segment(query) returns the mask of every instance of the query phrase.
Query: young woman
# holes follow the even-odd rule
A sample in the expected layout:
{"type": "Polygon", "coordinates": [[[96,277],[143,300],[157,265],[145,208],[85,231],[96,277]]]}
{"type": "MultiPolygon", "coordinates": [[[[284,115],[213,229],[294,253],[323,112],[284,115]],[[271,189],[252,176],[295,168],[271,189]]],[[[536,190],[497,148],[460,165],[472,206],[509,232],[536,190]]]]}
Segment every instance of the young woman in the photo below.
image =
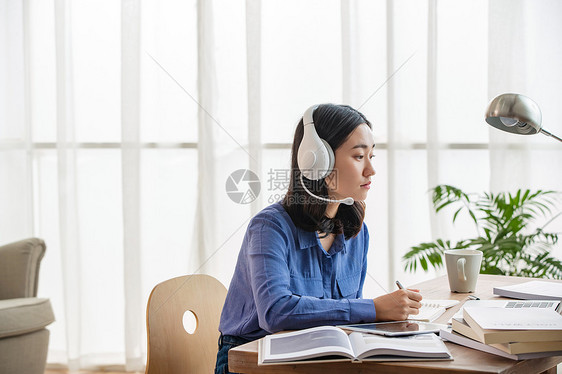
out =
{"type": "Polygon", "coordinates": [[[278,331],[299,329],[317,326],[406,319],[409,314],[417,314],[422,296],[414,290],[402,289],[374,299],[362,299],[362,289],[367,271],[368,231],[363,221],[365,212],[365,201],[375,172],[372,163],[375,144],[370,122],[359,112],[349,106],[325,104],[308,110],[297,126],[292,147],[291,177],[288,192],[283,200],[264,209],[250,220],[223,309],[219,329],[221,333],[217,358],[216,374],[228,373],[228,349],[278,331]],[[321,158],[317,153],[320,140],[311,143],[310,136],[319,137],[329,145],[335,156],[334,166],[318,170],[320,176],[325,171],[326,176],[318,179],[308,168],[303,168],[303,164],[321,158]],[[304,125],[314,127],[316,134],[308,128],[303,142],[304,125]]]}

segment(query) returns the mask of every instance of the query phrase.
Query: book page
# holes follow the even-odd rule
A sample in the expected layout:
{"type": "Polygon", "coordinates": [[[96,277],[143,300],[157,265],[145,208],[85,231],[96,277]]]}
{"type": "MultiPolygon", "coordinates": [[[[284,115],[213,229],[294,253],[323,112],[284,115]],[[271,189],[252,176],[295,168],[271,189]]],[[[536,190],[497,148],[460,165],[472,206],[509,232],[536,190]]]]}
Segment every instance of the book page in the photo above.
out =
{"type": "Polygon", "coordinates": [[[444,313],[449,308],[458,304],[460,302],[457,300],[441,300],[425,299],[421,301],[422,306],[419,310],[419,314],[415,315],[413,314],[408,316],[407,320],[423,321],[432,322],[444,313]]]}
{"type": "Polygon", "coordinates": [[[422,299],[421,303],[423,308],[423,306],[425,306],[442,307],[446,309],[447,309],[456,305],[460,302],[459,300],[447,299],[422,299]]]}
{"type": "Polygon", "coordinates": [[[435,358],[447,358],[451,356],[448,350],[441,340],[434,333],[399,337],[388,337],[357,332],[353,332],[349,337],[352,346],[357,358],[362,359],[372,356],[381,355],[392,355],[406,357],[435,358]]]}
{"type": "Polygon", "coordinates": [[[412,314],[408,316],[408,320],[423,321],[432,322],[440,316],[445,312],[445,308],[437,306],[429,305],[424,305],[419,309],[419,314],[412,314]]]}
{"type": "Polygon", "coordinates": [[[273,335],[269,335],[264,338],[264,353],[263,362],[278,362],[305,359],[333,355],[340,355],[352,359],[354,356],[347,334],[342,330],[338,328],[330,326],[323,326],[289,333],[273,335]]]}

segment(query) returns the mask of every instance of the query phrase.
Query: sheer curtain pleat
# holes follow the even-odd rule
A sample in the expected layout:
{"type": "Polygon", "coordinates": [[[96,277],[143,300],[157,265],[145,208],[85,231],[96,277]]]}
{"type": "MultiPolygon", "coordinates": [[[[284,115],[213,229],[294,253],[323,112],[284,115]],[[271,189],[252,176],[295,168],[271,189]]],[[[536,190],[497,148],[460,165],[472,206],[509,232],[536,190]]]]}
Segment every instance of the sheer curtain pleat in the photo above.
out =
{"type": "MultiPolygon", "coordinates": [[[[262,51],[261,46],[261,4],[260,0],[246,0],[246,37],[247,77],[248,115],[249,158],[249,170],[262,171],[262,152],[261,125],[262,121],[261,104],[261,55],[262,51]]],[[[251,214],[254,215],[261,209],[258,198],[251,203],[251,214]]]]}
{"type": "MultiPolygon", "coordinates": [[[[396,235],[398,228],[396,224],[396,209],[398,204],[398,197],[394,187],[397,183],[398,175],[396,168],[396,125],[396,112],[398,108],[397,103],[399,99],[397,95],[396,85],[391,82],[385,85],[387,93],[387,152],[386,163],[387,177],[386,181],[387,187],[387,208],[388,230],[386,234],[388,244],[387,248],[388,264],[388,270],[386,282],[383,288],[389,289],[391,284],[396,280],[396,271],[397,265],[395,259],[396,235]]],[[[394,11],[395,3],[391,0],[386,0],[386,63],[386,76],[390,78],[397,66],[395,55],[395,32],[394,11]]]]}
{"type": "Polygon", "coordinates": [[[121,119],[122,141],[121,145],[123,213],[123,241],[124,263],[125,313],[122,317],[125,325],[125,349],[126,369],[130,371],[142,370],[143,366],[142,354],[144,349],[142,345],[144,316],[143,309],[144,303],[140,286],[142,282],[141,265],[142,242],[140,194],[140,162],[140,123],[141,65],[140,61],[141,45],[140,33],[141,21],[141,0],[122,0],[121,87],[121,119]]]}
{"type": "MultiPolygon", "coordinates": [[[[523,94],[533,98],[533,86],[541,86],[545,83],[529,80],[530,75],[528,61],[530,51],[526,34],[533,28],[529,15],[525,11],[525,2],[519,2],[511,3],[504,0],[489,2],[489,41],[488,92],[489,100],[502,93],[511,92],[523,94]]],[[[490,128],[490,167],[491,171],[490,188],[492,192],[496,192],[524,187],[530,187],[528,176],[530,172],[530,150],[533,139],[526,137],[518,137],[490,128]]]]}
{"type": "MultiPolygon", "coordinates": [[[[562,175],[556,172],[562,162],[561,146],[545,136],[515,136],[487,127],[482,116],[486,105],[495,95],[513,91],[532,97],[542,109],[545,128],[560,136],[562,112],[558,92],[562,82],[561,2],[521,0],[468,1],[364,0],[295,1],[153,0],[9,0],[0,3],[0,239],[2,243],[37,234],[47,240],[48,250],[41,269],[40,296],[52,298],[57,320],[51,327],[49,363],[78,370],[96,367],[142,371],[146,356],[145,310],[149,293],[156,284],[171,277],[198,272],[213,275],[228,285],[249,218],[283,196],[294,128],[308,105],[331,101],[356,106],[372,121],[376,140],[373,187],[367,200],[366,220],[370,233],[369,267],[363,295],[370,298],[393,289],[396,278],[408,285],[442,274],[444,270],[412,273],[404,270],[402,256],[411,246],[438,238],[460,240],[474,234],[474,224],[460,216],[453,227],[447,211],[434,215],[428,190],[438,184],[449,183],[469,192],[512,190],[518,188],[562,189],[562,175]],[[224,185],[234,170],[249,169],[260,177],[261,194],[249,204],[233,201],[224,185]]],[[[562,231],[562,219],[550,224],[551,231],[562,231]]],[[[249,186],[238,180],[238,193],[249,186]]],[[[562,259],[560,243],[553,252],[562,259]]]]}
{"type": "Polygon", "coordinates": [[[359,51],[360,47],[358,40],[360,32],[360,24],[358,18],[359,7],[357,0],[341,1],[341,33],[342,37],[341,41],[342,45],[342,102],[357,106],[359,99],[358,95],[359,79],[360,78],[358,72],[360,68],[359,65],[360,55],[359,51]]]}
{"type": "Polygon", "coordinates": [[[30,5],[28,1],[23,1],[22,5],[23,39],[23,94],[23,104],[25,155],[26,160],[25,171],[25,183],[24,187],[26,198],[24,204],[26,231],[31,235],[35,230],[34,205],[33,156],[32,121],[32,109],[31,111],[32,95],[31,80],[32,80],[30,64],[32,59],[31,42],[30,5]]]}
{"type": "Polygon", "coordinates": [[[215,227],[217,212],[215,202],[214,189],[216,185],[216,150],[215,137],[218,121],[213,115],[217,110],[216,104],[218,94],[217,89],[215,63],[215,48],[213,6],[215,1],[209,0],[198,0],[197,5],[197,28],[198,32],[197,39],[197,82],[198,130],[199,138],[197,150],[198,160],[197,166],[198,194],[196,213],[196,231],[197,235],[192,245],[189,268],[193,273],[206,270],[204,266],[212,255],[217,246],[215,227]]]}
{"type": "Polygon", "coordinates": [[[29,87],[29,55],[28,36],[29,23],[27,7],[18,0],[3,1],[0,5],[0,57],[0,114],[0,182],[0,205],[4,214],[0,216],[0,234],[8,240],[15,240],[24,235],[29,235],[33,233],[33,215],[31,173],[31,142],[29,130],[30,118],[28,114],[30,92],[29,87]]]}
{"type": "MultiPolygon", "coordinates": [[[[428,7],[427,49],[427,117],[426,121],[427,125],[427,162],[428,166],[427,185],[428,189],[439,184],[439,167],[431,167],[431,165],[439,165],[439,135],[438,112],[438,97],[437,92],[438,86],[437,82],[438,66],[438,59],[437,55],[438,47],[437,0],[428,0],[428,7]]],[[[432,208],[431,196],[428,194],[428,202],[431,232],[432,238],[436,239],[440,237],[442,233],[439,229],[439,222],[432,208]]]]}
{"type": "Polygon", "coordinates": [[[65,308],[64,313],[65,318],[64,322],[66,334],[67,362],[69,369],[76,370],[80,368],[82,333],[82,304],[81,273],[80,223],[78,214],[76,155],[74,98],[74,84],[72,50],[72,42],[71,2],[66,0],[55,0],[56,85],[57,125],[58,195],[59,207],[60,247],[64,287],[63,291],[65,308]]]}

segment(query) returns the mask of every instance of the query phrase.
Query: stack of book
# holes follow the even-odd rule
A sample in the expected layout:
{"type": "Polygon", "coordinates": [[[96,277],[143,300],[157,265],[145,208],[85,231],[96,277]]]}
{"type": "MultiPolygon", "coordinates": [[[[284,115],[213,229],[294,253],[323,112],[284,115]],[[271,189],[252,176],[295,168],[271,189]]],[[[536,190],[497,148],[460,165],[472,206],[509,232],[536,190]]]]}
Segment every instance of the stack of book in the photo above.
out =
{"type": "Polygon", "coordinates": [[[463,308],[463,318],[456,317],[452,319],[452,331],[441,330],[440,336],[445,339],[468,347],[484,351],[515,360],[545,357],[562,355],[562,317],[556,310],[560,302],[550,300],[508,301],[503,307],[483,306],[478,305],[487,305],[476,301],[467,301],[463,308]]]}

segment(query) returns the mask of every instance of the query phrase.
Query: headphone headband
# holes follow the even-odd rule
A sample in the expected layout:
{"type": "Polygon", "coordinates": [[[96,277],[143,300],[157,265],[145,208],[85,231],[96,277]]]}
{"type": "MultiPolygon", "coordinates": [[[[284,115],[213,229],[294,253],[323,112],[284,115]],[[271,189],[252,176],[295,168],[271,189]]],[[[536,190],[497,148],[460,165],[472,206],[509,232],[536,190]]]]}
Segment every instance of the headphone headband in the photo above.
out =
{"type": "Polygon", "coordinates": [[[308,108],[303,115],[303,125],[305,126],[310,124],[314,124],[313,119],[313,113],[318,107],[318,105],[315,105],[308,108]]]}

